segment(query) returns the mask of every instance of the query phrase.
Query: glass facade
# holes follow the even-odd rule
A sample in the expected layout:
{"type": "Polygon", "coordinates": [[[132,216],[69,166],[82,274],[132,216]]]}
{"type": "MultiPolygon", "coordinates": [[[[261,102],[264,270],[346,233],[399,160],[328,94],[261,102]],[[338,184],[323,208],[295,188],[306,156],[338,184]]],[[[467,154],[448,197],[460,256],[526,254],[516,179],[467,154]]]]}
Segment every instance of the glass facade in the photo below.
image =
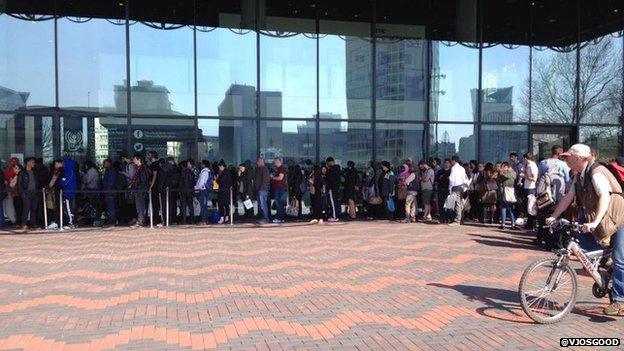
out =
{"type": "Polygon", "coordinates": [[[605,159],[622,153],[624,58],[624,7],[622,1],[607,1],[601,6],[578,0],[575,7],[545,0],[502,2],[496,0],[364,2],[358,5],[325,1],[295,3],[276,0],[240,0],[224,2],[123,0],[92,2],[80,0],[44,0],[31,4],[9,0],[0,6],[0,158],[37,156],[49,160],[65,154],[98,161],[124,153],[155,151],[162,155],[240,163],[262,155],[268,158],[280,156],[290,162],[321,161],[331,155],[343,165],[351,159],[362,168],[371,161],[387,160],[395,164],[406,158],[449,157],[457,153],[463,160],[495,161],[505,159],[510,151],[546,153],[542,136],[552,127],[565,142],[588,142],[605,159]]]}

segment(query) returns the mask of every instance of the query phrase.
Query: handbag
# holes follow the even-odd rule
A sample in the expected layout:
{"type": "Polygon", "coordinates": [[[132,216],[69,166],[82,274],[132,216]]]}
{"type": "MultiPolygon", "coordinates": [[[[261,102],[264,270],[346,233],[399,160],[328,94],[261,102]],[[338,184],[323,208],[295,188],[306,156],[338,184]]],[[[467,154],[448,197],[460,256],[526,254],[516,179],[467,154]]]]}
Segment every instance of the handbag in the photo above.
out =
{"type": "Polygon", "coordinates": [[[536,198],[537,208],[540,210],[554,204],[554,200],[550,192],[546,191],[541,194],[536,198]]]}
{"type": "Polygon", "coordinates": [[[398,188],[397,191],[397,199],[400,200],[405,200],[407,196],[407,188],[398,188]]]}
{"type": "Polygon", "coordinates": [[[515,188],[511,187],[504,187],[503,200],[507,203],[516,203],[517,201],[515,193],[515,188]]]}
{"type": "Polygon", "coordinates": [[[395,211],[395,207],[394,200],[392,198],[388,198],[390,199],[386,200],[386,205],[389,212],[393,212],[395,211]]]}
{"type": "Polygon", "coordinates": [[[56,209],[56,205],[57,199],[56,201],[57,195],[57,193],[53,190],[46,190],[46,208],[49,210],[54,210],[56,209]]]}
{"type": "Polygon", "coordinates": [[[370,198],[369,203],[369,204],[374,205],[378,205],[382,204],[383,200],[380,196],[374,196],[370,198]]]}
{"type": "Polygon", "coordinates": [[[488,191],[484,192],[479,201],[483,204],[493,204],[497,202],[497,191],[495,190],[486,190],[488,191]]]}

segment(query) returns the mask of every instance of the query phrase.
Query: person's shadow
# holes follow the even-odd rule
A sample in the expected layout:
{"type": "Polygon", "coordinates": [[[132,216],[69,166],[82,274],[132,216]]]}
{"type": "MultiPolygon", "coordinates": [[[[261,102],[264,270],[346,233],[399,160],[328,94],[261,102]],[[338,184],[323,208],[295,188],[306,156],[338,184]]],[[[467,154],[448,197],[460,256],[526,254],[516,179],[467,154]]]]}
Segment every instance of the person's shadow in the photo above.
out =
{"type": "MultiPolygon", "coordinates": [[[[461,293],[470,301],[478,301],[484,303],[485,305],[476,309],[477,313],[482,316],[508,322],[530,324],[535,323],[523,312],[519,299],[518,292],[511,290],[470,285],[448,285],[437,283],[430,283],[429,286],[447,289],[451,289],[461,293]]],[[[572,313],[589,318],[589,321],[603,323],[617,320],[602,314],[602,308],[594,303],[583,301],[577,301],[576,305],[572,313]]]]}

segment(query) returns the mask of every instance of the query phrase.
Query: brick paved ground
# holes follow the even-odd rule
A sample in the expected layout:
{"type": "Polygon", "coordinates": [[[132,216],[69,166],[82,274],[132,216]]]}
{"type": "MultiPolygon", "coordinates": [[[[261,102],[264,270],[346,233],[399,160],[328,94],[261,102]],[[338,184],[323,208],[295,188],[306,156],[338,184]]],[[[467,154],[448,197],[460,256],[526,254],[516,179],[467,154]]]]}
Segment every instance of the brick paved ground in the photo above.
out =
{"type": "Polygon", "coordinates": [[[535,250],[526,235],[477,227],[450,228],[442,226],[360,222],[356,223],[314,226],[295,224],[273,228],[198,227],[166,230],[126,230],[118,229],[20,235],[0,235],[0,350],[174,350],[214,348],[234,350],[329,350],[448,350],[507,350],[558,349],[560,336],[621,336],[624,321],[603,317],[600,312],[607,302],[591,297],[589,277],[580,277],[581,290],[577,310],[564,321],[551,327],[531,324],[520,310],[516,292],[521,272],[530,261],[547,253],[535,250]]]}

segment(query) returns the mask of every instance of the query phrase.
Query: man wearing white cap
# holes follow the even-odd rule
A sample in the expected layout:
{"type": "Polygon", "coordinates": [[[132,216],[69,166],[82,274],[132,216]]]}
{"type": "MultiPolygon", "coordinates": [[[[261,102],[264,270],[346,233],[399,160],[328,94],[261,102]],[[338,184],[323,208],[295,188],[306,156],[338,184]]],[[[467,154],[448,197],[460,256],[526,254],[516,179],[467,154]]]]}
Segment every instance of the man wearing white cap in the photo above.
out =
{"type": "Polygon", "coordinates": [[[619,315],[624,317],[624,198],[621,187],[615,178],[608,169],[597,162],[593,162],[590,146],[582,144],[575,144],[566,152],[560,155],[572,170],[577,174],[569,191],[557,206],[552,216],[546,220],[546,224],[550,225],[571,205],[575,198],[577,203],[585,215],[585,222],[582,228],[583,232],[592,233],[595,241],[584,235],[579,238],[582,247],[591,250],[596,248],[596,241],[605,246],[611,245],[612,249],[613,269],[612,279],[613,283],[612,291],[613,303],[604,309],[604,314],[614,316],[619,315]]]}

